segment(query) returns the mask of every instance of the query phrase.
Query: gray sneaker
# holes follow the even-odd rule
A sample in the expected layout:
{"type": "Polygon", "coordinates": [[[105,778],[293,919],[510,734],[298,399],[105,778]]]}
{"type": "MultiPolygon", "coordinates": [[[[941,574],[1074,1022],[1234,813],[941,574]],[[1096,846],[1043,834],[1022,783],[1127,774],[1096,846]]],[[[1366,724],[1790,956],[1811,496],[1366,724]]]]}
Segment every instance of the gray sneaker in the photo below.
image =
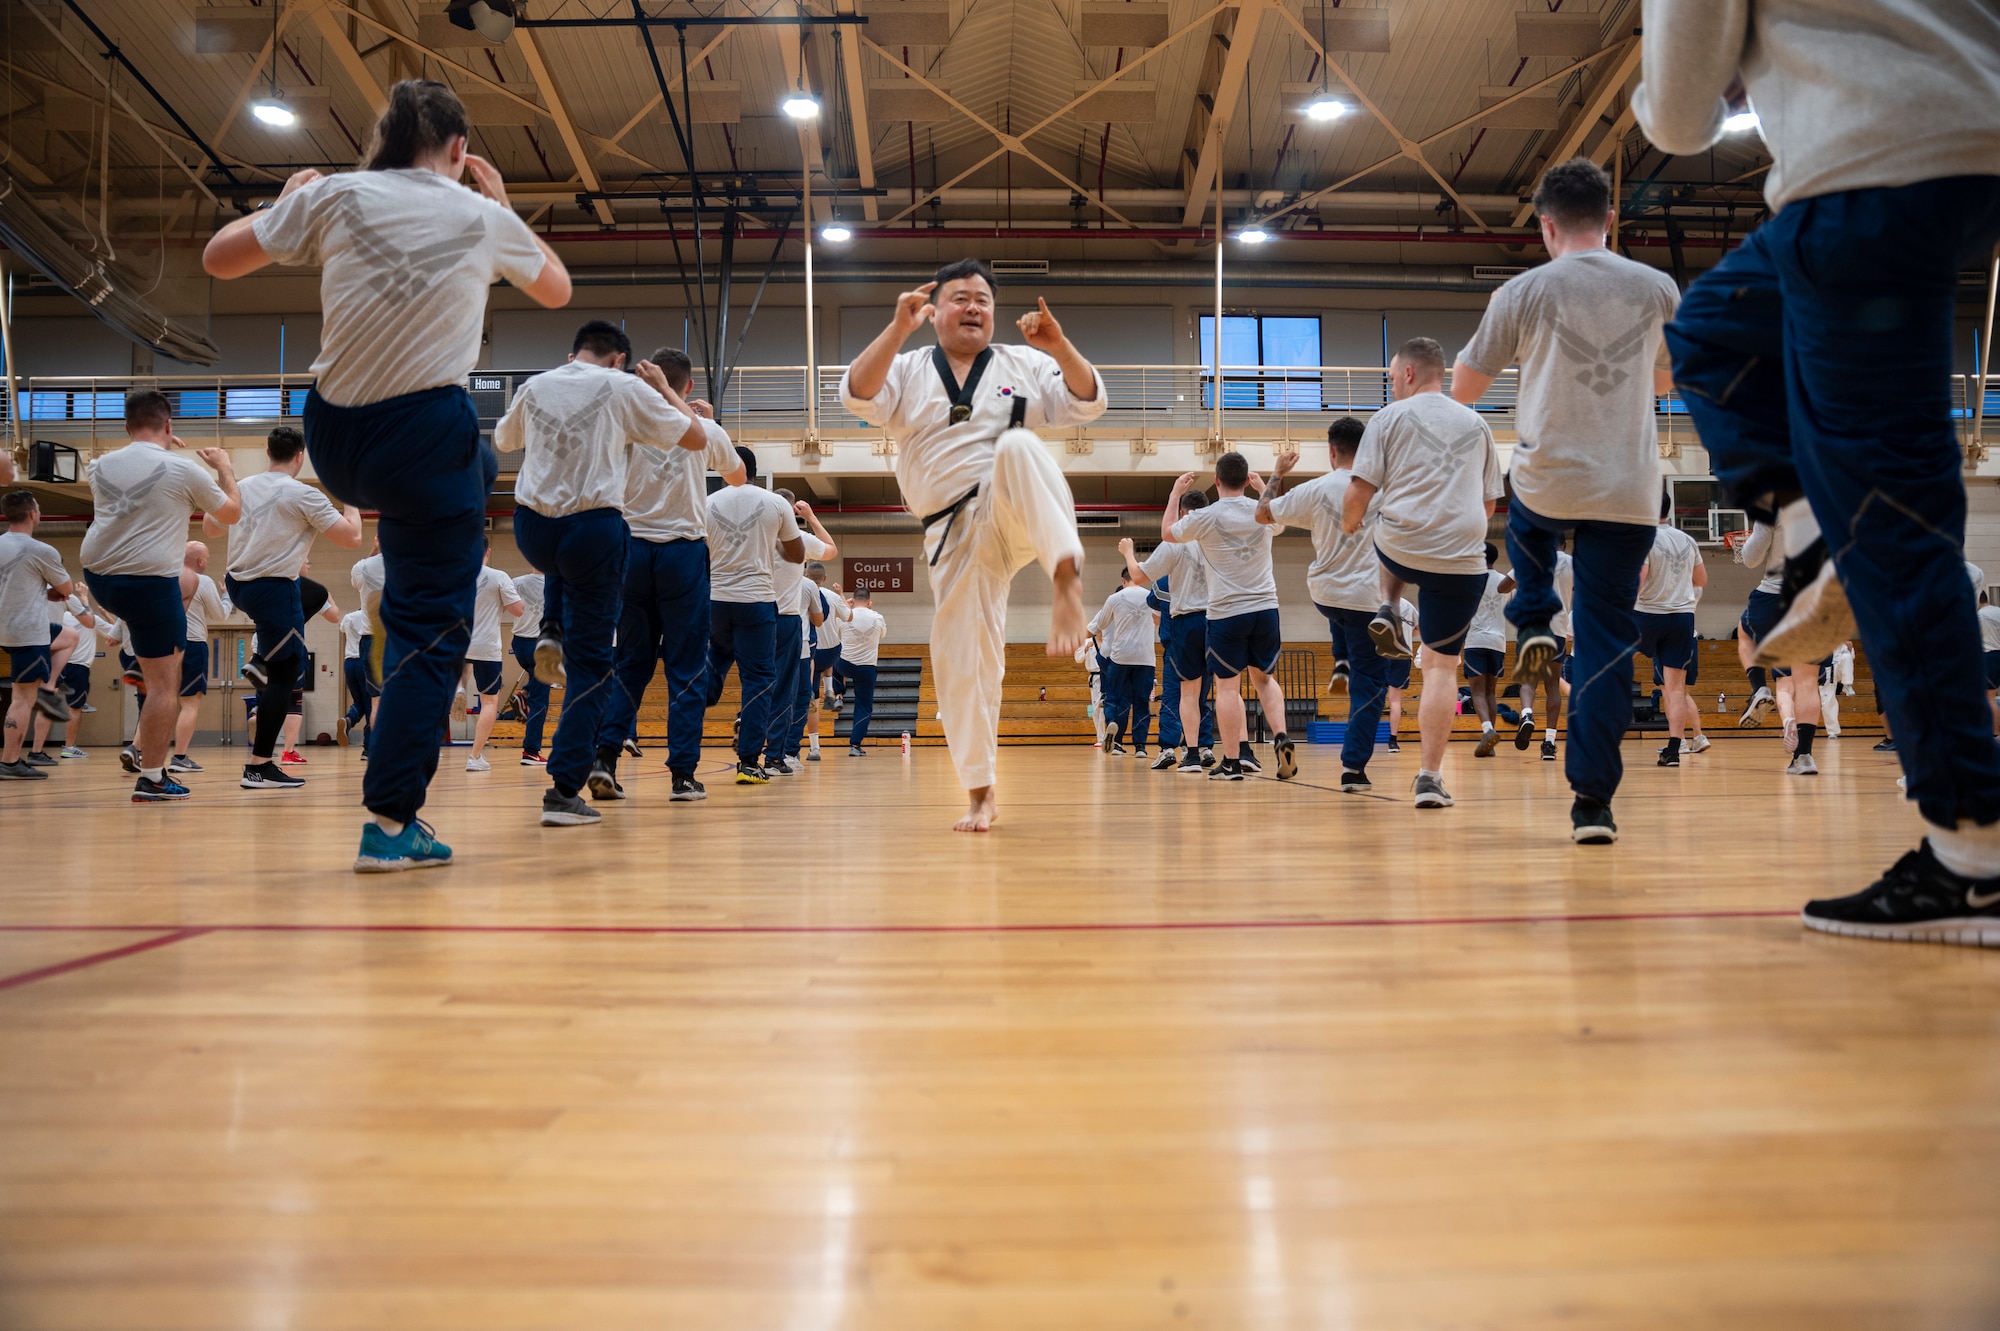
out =
{"type": "Polygon", "coordinates": [[[199,772],[205,770],[200,764],[189,756],[184,754],[175,754],[169,759],[168,770],[177,771],[199,772]]]}
{"type": "Polygon", "coordinates": [[[1414,793],[1414,805],[1418,808],[1436,808],[1451,807],[1454,802],[1445,789],[1439,777],[1421,773],[1415,778],[1414,793]]]}
{"type": "Polygon", "coordinates": [[[569,826],[594,824],[601,821],[602,815],[576,795],[566,796],[552,788],[543,796],[540,823],[544,826],[569,826]]]}
{"type": "Polygon", "coordinates": [[[0,763],[0,780],[48,780],[48,773],[28,764],[24,759],[11,763],[0,763]]]}

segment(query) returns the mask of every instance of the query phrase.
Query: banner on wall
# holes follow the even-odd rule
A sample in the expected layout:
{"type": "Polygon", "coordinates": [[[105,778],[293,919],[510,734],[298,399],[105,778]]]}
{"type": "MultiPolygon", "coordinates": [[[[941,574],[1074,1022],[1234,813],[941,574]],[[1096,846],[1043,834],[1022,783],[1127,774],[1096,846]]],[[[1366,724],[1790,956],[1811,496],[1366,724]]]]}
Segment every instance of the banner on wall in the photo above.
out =
{"type": "Polygon", "coordinates": [[[915,589],[912,557],[853,557],[842,559],[842,585],[849,593],[865,589],[873,593],[912,593],[915,589]]]}

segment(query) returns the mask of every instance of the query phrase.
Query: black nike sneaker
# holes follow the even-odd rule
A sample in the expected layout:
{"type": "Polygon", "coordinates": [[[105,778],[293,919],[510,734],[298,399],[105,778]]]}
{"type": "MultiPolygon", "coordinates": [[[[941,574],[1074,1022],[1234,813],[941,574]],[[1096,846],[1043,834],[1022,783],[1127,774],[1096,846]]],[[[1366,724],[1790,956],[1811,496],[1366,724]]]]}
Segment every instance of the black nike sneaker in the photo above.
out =
{"type": "Polygon", "coordinates": [[[1801,922],[1809,929],[1833,934],[1890,941],[1923,942],[1969,946],[2000,947],[2000,878],[1974,879],[1960,875],[1941,864],[1927,840],[1918,849],[1905,853],[1879,880],[1861,892],[1843,898],[1810,901],[1801,911],[1801,922]]]}

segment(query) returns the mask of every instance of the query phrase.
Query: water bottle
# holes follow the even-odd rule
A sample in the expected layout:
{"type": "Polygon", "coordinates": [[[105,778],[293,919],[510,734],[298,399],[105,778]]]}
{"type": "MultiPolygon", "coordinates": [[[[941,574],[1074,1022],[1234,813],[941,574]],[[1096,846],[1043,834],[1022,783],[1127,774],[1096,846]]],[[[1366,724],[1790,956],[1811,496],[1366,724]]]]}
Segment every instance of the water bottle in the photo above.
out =
{"type": "Polygon", "coordinates": [[[1725,693],[1719,694],[1717,712],[1720,714],[1726,714],[1728,710],[1726,691],[1725,693]]]}
{"type": "Polygon", "coordinates": [[[911,749],[911,737],[909,731],[904,731],[901,735],[901,751],[904,756],[908,756],[911,749]]]}
{"type": "Polygon", "coordinates": [[[1047,693],[1046,686],[1042,686],[1039,691],[1039,701],[1046,702],[1047,700],[1047,693]]]}

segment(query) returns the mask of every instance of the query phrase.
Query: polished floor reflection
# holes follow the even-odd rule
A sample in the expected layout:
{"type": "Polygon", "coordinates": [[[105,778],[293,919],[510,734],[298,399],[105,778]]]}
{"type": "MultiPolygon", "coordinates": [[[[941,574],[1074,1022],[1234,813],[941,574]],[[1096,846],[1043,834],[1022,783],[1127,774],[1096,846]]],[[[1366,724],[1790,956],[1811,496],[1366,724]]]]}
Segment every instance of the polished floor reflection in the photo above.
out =
{"type": "Polygon", "coordinates": [[[1993,1328],[2000,1312],[2000,953],[1862,943],[1802,933],[1793,914],[1804,896],[1858,886],[1909,844],[1917,821],[1872,740],[1823,741],[1819,779],[1786,778],[1774,731],[1663,770],[1634,742],[1617,847],[1572,848],[1557,764],[1454,744],[1447,773],[1458,807],[1419,814],[1403,800],[1415,749],[1376,761],[1377,798],[1340,797],[1333,750],[1307,749],[1300,782],[1205,783],[1069,747],[1002,750],[1002,827],[983,839],[948,832],[957,799],[943,750],[828,760],[759,790],[713,782],[705,805],[672,805],[653,753],[597,829],[536,827],[541,772],[444,764],[427,813],[460,862],[441,872],[363,879],[345,872],[358,829],[356,754],[312,749],[303,792],[241,792],[219,750],[181,808],[132,807],[110,751],[0,797],[0,1326],[12,1331],[256,1328],[1218,1328],[1993,1328]]]}

